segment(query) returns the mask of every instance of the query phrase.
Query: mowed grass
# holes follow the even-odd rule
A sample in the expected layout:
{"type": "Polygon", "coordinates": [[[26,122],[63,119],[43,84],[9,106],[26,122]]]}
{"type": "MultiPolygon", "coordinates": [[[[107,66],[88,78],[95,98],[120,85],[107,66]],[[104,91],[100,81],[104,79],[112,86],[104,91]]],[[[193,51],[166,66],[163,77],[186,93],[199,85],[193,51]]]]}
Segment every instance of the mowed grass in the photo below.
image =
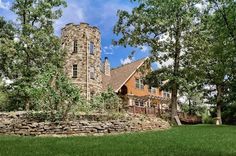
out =
{"type": "Polygon", "coordinates": [[[157,131],[137,133],[104,136],[94,137],[96,136],[82,137],[68,137],[64,138],[42,137],[27,137],[5,136],[0,136],[0,155],[3,156],[55,156],[88,156],[92,155],[97,156],[110,156],[108,155],[126,156],[168,156],[236,156],[236,126],[224,126],[202,125],[198,125],[196,126],[189,126],[175,127],[169,130],[163,131],[157,131]]]}

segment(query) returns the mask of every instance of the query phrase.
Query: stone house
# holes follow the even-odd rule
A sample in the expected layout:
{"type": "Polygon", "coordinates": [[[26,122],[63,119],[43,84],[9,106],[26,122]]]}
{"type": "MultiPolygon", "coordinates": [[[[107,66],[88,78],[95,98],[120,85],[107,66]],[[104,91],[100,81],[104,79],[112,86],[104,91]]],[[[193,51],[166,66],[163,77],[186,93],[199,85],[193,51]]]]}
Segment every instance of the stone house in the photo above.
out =
{"type": "Polygon", "coordinates": [[[158,88],[154,88],[143,84],[142,79],[143,75],[138,69],[144,65],[147,58],[141,59],[137,61],[124,65],[114,69],[110,69],[110,64],[108,58],[105,58],[104,62],[101,62],[101,35],[99,29],[90,25],[86,23],[80,23],[78,26],[72,23],[68,23],[62,30],[61,39],[63,48],[66,50],[67,54],[65,65],[65,71],[67,75],[71,78],[73,82],[81,88],[82,95],[86,97],[87,100],[91,99],[91,97],[105,90],[110,86],[123,100],[127,105],[132,106],[134,105],[142,107],[149,107],[162,104],[170,98],[170,93],[162,91],[158,88]]]}

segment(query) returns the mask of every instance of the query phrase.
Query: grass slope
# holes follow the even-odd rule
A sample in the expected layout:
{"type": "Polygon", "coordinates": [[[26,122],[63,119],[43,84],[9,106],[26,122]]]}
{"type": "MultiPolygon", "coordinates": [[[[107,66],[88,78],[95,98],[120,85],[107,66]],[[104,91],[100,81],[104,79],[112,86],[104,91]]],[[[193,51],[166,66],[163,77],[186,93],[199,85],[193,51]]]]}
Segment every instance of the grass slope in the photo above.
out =
{"type": "Polygon", "coordinates": [[[212,156],[210,155],[219,156],[236,156],[236,126],[219,126],[219,127],[207,125],[199,125],[197,126],[191,126],[175,127],[166,131],[159,131],[140,133],[126,134],[110,136],[91,137],[79,137],[57,138],[47,137],[49,138],[35,137],[27,137],[5,136],[0,136],[0,156],[37,156],[42,155],[49,156],[72,156],[76,155],[80,156],[84,155],[105,156],[113,155],[122,156],[128,155],[129,156],[160,156],[212,156]]]}

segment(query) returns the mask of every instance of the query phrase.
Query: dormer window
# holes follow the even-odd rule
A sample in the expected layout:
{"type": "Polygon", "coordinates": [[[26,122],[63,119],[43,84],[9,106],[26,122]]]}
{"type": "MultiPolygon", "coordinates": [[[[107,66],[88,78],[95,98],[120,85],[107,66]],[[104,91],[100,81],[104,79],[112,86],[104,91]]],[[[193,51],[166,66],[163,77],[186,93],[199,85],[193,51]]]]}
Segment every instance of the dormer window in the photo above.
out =
{"type": "Polygon", "coordinates": [[[72,78],[77,78],[78,67],[77,64],[74,64],[72,68],[72,78]]]}
{"type": "Polygon", "coordinates": [[[73,53],[77,53],[78,49],[78,42],[79,41],[75,40],[73,42],[73,53]]]}
{"type": "Polygon", "coordinates": [[[92,54],[94,54],[94,43],[92,42],[90,42],[89,46],[90,54],[94,55],[92,54]]]}

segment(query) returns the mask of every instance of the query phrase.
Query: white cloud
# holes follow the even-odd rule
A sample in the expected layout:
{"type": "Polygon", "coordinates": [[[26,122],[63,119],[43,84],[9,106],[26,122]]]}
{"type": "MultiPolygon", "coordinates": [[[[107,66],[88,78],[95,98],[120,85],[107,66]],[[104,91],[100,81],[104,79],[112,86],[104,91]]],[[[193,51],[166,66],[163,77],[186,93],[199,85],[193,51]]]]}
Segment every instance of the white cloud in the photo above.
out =
{"type": "Polygon", "coordinates": [[[168,60],[164,62],[163,61],[161,65],[159,62],[159,66],[160,68],[163,67],[167,67],[173,64],[174,62],[174,60],[172,59],[170,59],[168,60]]]}
{"type": "Polygon", "coordinates": [[[71,23],[79,24],[81,22],[86,22],[86,18],[85,10],[82,8],[86,8],[87,4],[85,3],[78,3],[78,1],[70,1],[70,4],[68,1],[67,5],[68,5],[67,7],[62,9],[63,11],[62,17],[55,22],[54,26],[56,35],[60,35],[61,30],[66,24],[71,23]]]}
{"type": "Polygon", "coordinates": [[[120,61],[122,65],[123,65],[133,62],[134,58],[132,57],[128,57],[124,59],[121,59],[120,61]]]}
{"type": "Polygon", "coordinates": [[[5,2],[4,2],[1,0],[0,1],[0,9],[2,9],[9,10],[10,8],[10,2],[9,1],[5,2]]]}
{"type": "Polygon", "coordinates": [[[114,50],[118,48],[120,46],[116,46],[111,45],[107,46],[104,46],[103,49],[102,49],[104,54],[107,55],[113,55],[114,54],[114,50]]]}
{"type": "Polygon", "coordinates": [[[67,8],[63,8],[63,16],[58,20],[56,22],[54,26],[56,34],[60,36],[61,28],[62,28],[68,23],[73,23],[78,24],[81,22],[85,22],[95,26],[99,27],[103,33],[102,32],[102,37],[107,36],[107,35],[111,36],[113,35],[112,30],[114,25],[117,20],[117,18],[116,14],[118,9],[130,11],[132,10],[132,6],[124,4],[121,0],[105,1],[101,3],[95,2],[91,0],[81,0],[77,1],[71,0],[67,0],[67,8]],[[93,4],[95,3],[96,5],[93,4]]]}

